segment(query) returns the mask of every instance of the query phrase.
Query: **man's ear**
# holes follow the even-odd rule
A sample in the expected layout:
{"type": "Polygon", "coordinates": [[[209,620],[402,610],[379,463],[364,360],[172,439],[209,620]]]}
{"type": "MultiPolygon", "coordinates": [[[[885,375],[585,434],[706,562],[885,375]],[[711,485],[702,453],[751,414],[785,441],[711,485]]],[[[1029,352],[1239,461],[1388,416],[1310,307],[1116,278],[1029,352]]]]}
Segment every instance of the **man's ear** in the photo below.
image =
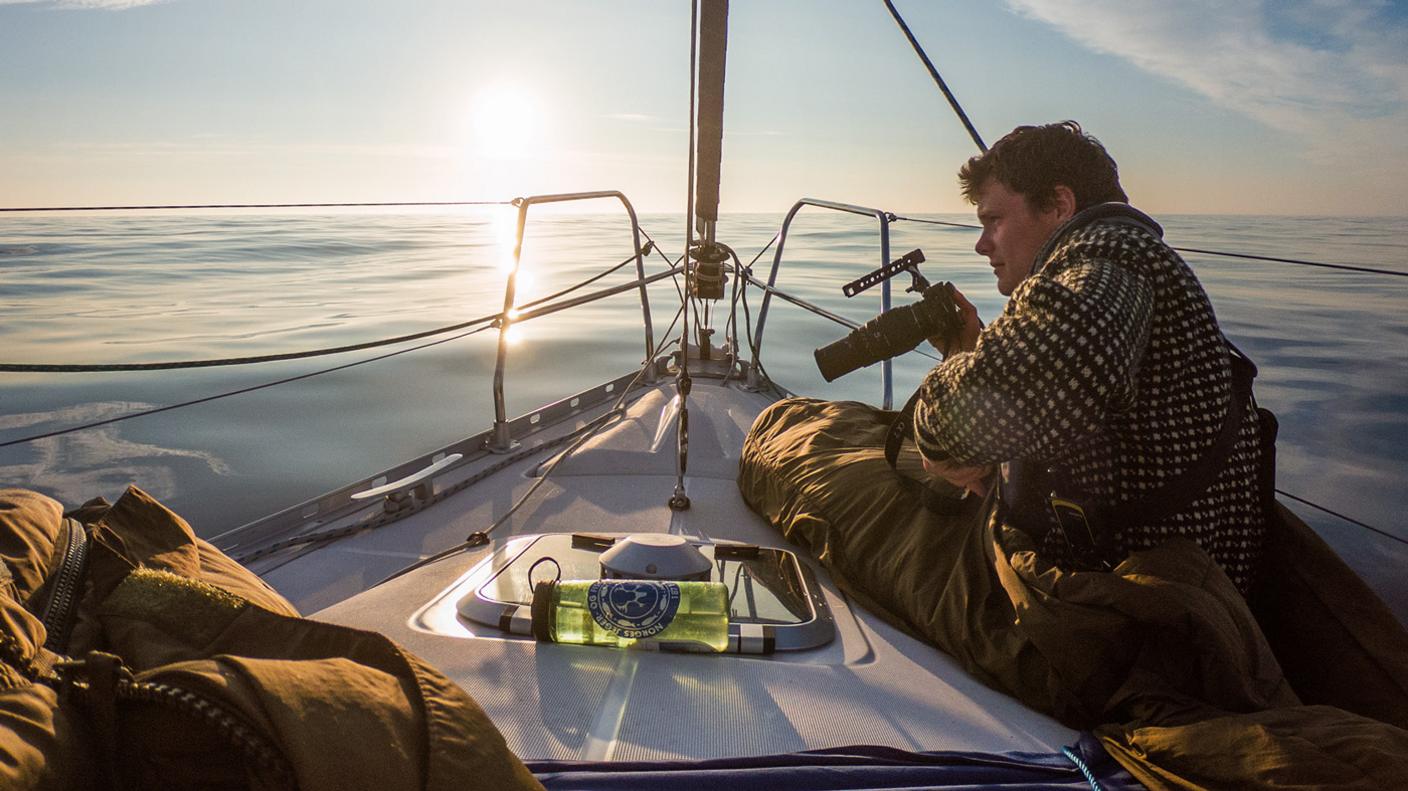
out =
{"type": "Polygon", "coordinates": [[[1076,212],[1076,199],[1072,190],[1064,184],[1056,184],[1054,188],[1054,198],[1053,207],[1057,213],[1057,219],[1062,222],[1071,218],[1076,212]]]}

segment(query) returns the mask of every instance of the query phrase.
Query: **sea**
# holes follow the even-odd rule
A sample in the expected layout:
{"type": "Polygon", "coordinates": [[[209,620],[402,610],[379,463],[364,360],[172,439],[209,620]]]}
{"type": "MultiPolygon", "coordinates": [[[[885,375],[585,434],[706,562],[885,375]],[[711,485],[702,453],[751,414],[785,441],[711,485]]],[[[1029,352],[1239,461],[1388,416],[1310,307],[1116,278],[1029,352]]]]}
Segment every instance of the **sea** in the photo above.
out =
{"type": "MultiPolygon", "coordinates": [[[[491,206],[418,211],[332,210],[0,214],[0,363],[113,364],[249,357],[339,347],[458,324],[504,310],[517,210],[491,206]]],[[[208,538],[489,428],[494,417],[492,387],[497,331],[460,332],[375,349],[273,363],[166,371],[106,373],[0,373],[0,485],[34,488],[72,506],[99,495],[111,500],[136,483],[185,517],[208,538]],[[56,432],[193,401],[200,403],[65,433],[56,432]]],[[[1408,217],[1159,216],[1173,246],[1391,270],[1393,276],[1187,252],[1227,335],[1259,365],[1256,397],[1279,417],[1278,482],[1286,504],[1314,527],[1408,624],[1408,474],[1408,217]]],[[[504,396],[511,417],[634,369],[646,351],[645,310],[635,289],[587,305],[514,325],[509,342],[504,396]]],[[[793,221],[777,271],[776,286],[859,323],[880,311],[879,288],[847,299],[840,287],[883,263],[876,219],[809,208],[793,221]]],[[[626,214],[583,215],[536,206],[528,219],[515,304],[521,305],[576,285],[630,259],[634,240],[626,214]]],[[[811,351],[844,335],[846,328],[779,299],[769,306],[760,354],[769,376],[797,394],[882,402],[879,365],[826,384],[817,371],[811,351]]],[[[990,319],[1004,305],[988,265],[972,250],[977,231],[933,222],[972,223],[972,215],[913,215],[890,226],[891,258],[921,248],[928,279],[952,281],[990,319]]],[[[717,233],[761,279],[770,275],[783,214],[724,214],[717,233]]],[[[655,243],[645,274],[663,272],[680,254],[687,227],[682,215],[646,214],[639,225],[655,243]]],[[[679,306],[678,283],[668,277],[650,287],[648,313],[657,339],[664,339],[679,306]]],[[[935,361],[915,352],[895,360],[894,398],[901,403],[935,361]]],[[[733,304],[736,322],[756,327],[763,300],[755,287],[733,304]]],[[[730,302],[725,298],[705,312],[718,344],[729,333],[730,302]]],[[[571,295],[628,283],[637,276],[633,262],[571,295]]],[[[913,299],[903,276],[894,280],[894,305],[913,299]]]]}

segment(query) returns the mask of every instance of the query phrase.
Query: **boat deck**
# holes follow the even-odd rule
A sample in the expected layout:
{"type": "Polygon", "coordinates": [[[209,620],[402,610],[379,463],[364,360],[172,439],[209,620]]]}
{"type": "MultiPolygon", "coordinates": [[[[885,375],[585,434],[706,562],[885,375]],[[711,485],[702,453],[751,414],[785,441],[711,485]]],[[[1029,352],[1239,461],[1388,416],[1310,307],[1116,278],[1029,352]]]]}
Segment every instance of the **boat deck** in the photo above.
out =
{"type": "MultiPolygon", "coordinates": [[[[514,463],[453,496],[401,521],[316,549],[255,564],[267,580],[320,620],[384,632],[440,669],[470,693],[501,729],[515,753],[526,759],[635,760],[753,755],[861,744],[887,745],[910,750],[1055,751],[1076,739],[1075,732],[970,678],[950,657],[849,604],[817,564],[811,564],[836,621],[837,639],[825,647],[770,656],[695,655],[537,643],[470,624],[454,612],[455,585],[513,536],[561,532],[672,533],[724,538],[767,546],[786,546],[779,534],[742,504],[734,478],[743,435],[771,398],[718,379],[697,378],[690,399],[690,436],[687,487],[693,507],[678,513],[666,505],[674,484],[673,385],[650,386],[629,405],[625,418],[601,431],[557,468],[536,495],[493,535],[490,545],[444,558],[379,586],[365,589],[400,568],[462,540],[469,532],[485,529],[534,482],[533,474],[556,450],[514,463]]],[[[587,414],[545,432],[570,430],[592,416],[587,414]]],[[[454,485],[454,473],[435,485],[454,485]]],[[[457,474],[473,474],[473,463],[457,474]]]]}

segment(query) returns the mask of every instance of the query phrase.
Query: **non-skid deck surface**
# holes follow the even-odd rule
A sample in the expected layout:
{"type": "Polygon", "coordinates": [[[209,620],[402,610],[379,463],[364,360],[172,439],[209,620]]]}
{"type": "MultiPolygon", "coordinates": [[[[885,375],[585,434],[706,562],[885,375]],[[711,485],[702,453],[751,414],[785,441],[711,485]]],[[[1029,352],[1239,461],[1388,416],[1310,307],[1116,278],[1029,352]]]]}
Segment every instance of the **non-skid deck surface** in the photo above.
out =
{"type": "Polygon", "coordinates": [[[266,573],[266,578],[307,610],[337,600],[314,618],[384,632],[435,665],[472,694],[503,732],[511,748],[524,759],[607,759],[700,758],[785,752],[857,744],[881,744],[913,750],[1054,751],[1076,739],[1074,732],[973,680],[946,655],[849,606],[820,569],[816,571],[837,621],[837,641],[823,648],[766,658],[689,655],[533,643],[519,638],[447,636],[412,620],[510,536],[548,532],[675,532],[781,546],[781,537],[741,503],[734,480],[741,438],[769,399],[713,380],[696,380],[690,407],[689,511],[673,512],[667,506],[675,476],[672,388],[660,386],[633,402],[625,420],[603,431],[558,468],[537,495],[495,534],[495,545],[438,562],[374,589],[357,592],[399,567],[486,527],[527,489],[541,457],[508,469],[400,523],[338,542],[266,573]]]}

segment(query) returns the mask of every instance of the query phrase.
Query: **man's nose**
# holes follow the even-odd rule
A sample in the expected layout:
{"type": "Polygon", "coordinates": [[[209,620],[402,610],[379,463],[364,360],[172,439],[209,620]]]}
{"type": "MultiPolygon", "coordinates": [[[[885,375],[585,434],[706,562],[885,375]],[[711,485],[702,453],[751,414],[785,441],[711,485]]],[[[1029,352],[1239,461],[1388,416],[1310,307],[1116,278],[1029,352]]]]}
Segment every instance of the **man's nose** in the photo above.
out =
{"type": "Polygon", "coordinates": [[[991,246],[988,234],[985,230],[980,236],[977,241],[974,250],[980,255],[986,256],[991,249],[991,246]]]}

